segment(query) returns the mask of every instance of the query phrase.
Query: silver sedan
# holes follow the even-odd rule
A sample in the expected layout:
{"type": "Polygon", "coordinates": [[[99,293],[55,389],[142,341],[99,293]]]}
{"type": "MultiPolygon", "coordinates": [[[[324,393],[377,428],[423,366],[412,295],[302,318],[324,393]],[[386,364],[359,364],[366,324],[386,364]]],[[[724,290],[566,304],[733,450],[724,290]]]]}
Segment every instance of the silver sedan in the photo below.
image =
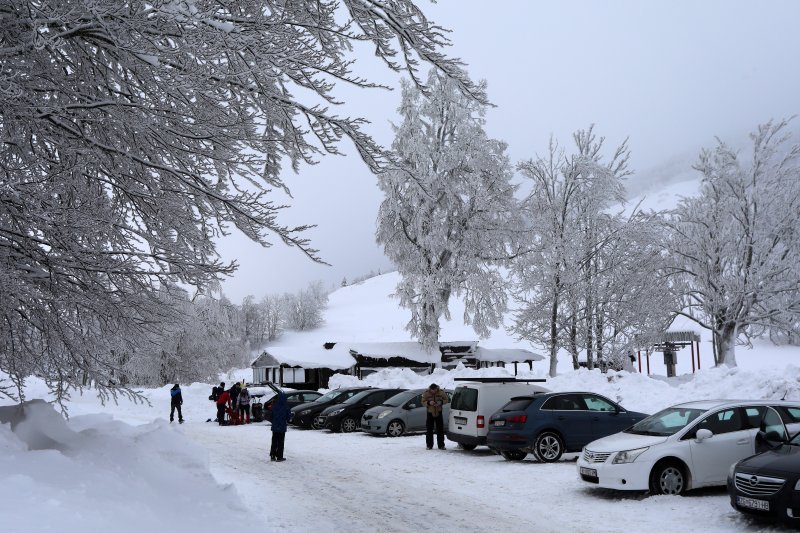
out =
{"type": "MultiPolygon", "coordinates": [[[[395,437],[408,433],[417,432],[422,432],[426,430],[426,409],[422,404],[421,397],[425,389],[415,389],[402,392],[388,399],[381,405],[368,409],[362,417],[361,422],[362,431],[378,435],[384,435],[395,437]]],[[[443,411],[444,420],[448,420],[449,412],[449,404],[445,404],[443,411]]],[[[448,397],[452,399],[452,391],[446,390],[448,397]]]]}

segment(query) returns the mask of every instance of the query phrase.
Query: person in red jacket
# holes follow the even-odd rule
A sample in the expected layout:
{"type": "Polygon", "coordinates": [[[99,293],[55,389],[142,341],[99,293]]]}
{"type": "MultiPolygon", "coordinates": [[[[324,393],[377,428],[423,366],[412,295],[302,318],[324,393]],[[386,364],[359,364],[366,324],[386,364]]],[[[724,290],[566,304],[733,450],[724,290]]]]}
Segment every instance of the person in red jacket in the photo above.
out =
{"type": "Polygon", "coordinates": [[[229,391],[223,390],[219,395],[216,402],[217,408],[217,418],[220,425],[226,425],[225,418],[226,408],[231,408],[231,397],[229,391]]]}

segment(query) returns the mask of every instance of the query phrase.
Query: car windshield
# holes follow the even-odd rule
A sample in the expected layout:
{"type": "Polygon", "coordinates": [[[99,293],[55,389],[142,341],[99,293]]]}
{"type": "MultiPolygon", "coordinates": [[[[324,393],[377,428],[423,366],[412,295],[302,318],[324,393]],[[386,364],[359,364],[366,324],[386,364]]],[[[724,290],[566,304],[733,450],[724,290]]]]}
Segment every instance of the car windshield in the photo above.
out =
{"type": "Polygon", "coordinates": [[[623,432],[628,433],[641,435],[662,436],[671,436],[684,428],[704,413],[707,410],[676,407],[672,407],[661,411],[642,420],[623,432]]]}
{"type": "Polygon", "coordinates": [[[313,401],[318,402],[326,402],[332,400],[336,397],[341,394],[341,390],[333,390],[319,397],[315,400],[313,401]]]}
{"type": "Polygon", "coordinates": [[[415,397],[421,393],[418,391],[406,391],[395,395],[389,398],[381,404],[385,406],[396,407],[401,405],[407,401],[415,397]]]}
{"type": "Polygon", "coordinates": [[[374,390],[364,390],[343,401],[342,403],[349,404],[355,404],[357,403],[370,394],[374,392],[374,390]]]}
{"type": "Polygon", "coordinates": [[[798,433],[787,443],[795,446],[800,446],[800,433],[798,433]]]}

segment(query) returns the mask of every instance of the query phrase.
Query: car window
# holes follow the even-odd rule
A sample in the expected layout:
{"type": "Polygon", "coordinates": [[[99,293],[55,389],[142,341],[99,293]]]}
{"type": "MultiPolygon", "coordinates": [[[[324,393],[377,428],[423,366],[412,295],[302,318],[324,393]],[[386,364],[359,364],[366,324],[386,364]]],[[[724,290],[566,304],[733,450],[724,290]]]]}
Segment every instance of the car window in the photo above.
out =
{"type": "Polygon", "coordinates": [[[502,407],[502,411],[506,412],[515,411],[520,411],[525,410],[529,407],[533,400],[532,398],[514,398],[502,407]]]}
{"type": "Polygon", "coordinates": [[[703,414],[706,410],[677,407],[670,407],[642,420],[623,432],[642,435],[665,436],[673,435],[687,426],[703,414]]]}
{"type": "Polygon", "coordinates": [[[714,435],[724,434],[747,429],[742,422],[742,418],[738,408],[733,408],[720,411],[712,414],[704,418],[697,424],[692,432],[695,436],[698,429],[709,429],[714,435]]]}
{"type": "Polygon", "coordinates": [[[303,401],[308,402],[314,401],[319,397],[319,393],[305,393],[301,396],[303,396],[303,401]]]}
{"type": "MultiPolygon", "coordinates": [[[[329,401],[334,399],[343,394],[340,390],[333,390],[321,396],[315,400],[313,401],[324,402],[329,401]]],[[[342,396],[343,398],[346,396],[342,396]]]]}
{"type": "Polygon", "coordinates": [[[583,399],[589,411],[610,412],[616,412],[616,406],[605,399],[594,395],[583,395],[583,399]]]}
{"type": "Polygon", "coordinates": [[[766,406],[745,406],[742,410],[744,414],[744,419],[745,427],[750,428],[759,428],[766,409],[766,406]]]}
{"type": "Polygon", "coordinates": [[[777,439],[773,440],[787,440],[786,429],[780,416],[774,408],[767,408],[762,421],[763,431],[767,434],[776,433],[777,439]]]}
{"type": "Polygon", "coordinates": [[[406,404],[406,408],[411,409],[417,408],[422,406],[422,396],[421,394],[417,394],[406,404]]]}
{"type": "Polygon", "coordinates": [[[574,411],[577,410],[586,410],[586,406],[582,399],[579,395],[571,394],[565,394],[552,397],[545,401],[545,402],[541,409],[546,410],[574,411]]]}
{"type": "Polygon", "coordinates": [[[403,391],[405,392],[400,392],[386,399],[382,404],[386,406],[395,407],[399,406],[412,399],[421,395],[413,391],[403,391]]]}
{"type": "Polygon", "coordinates": [[[451,404],[451,410],[473,411],[477,411],[478,390],[467,387],[456,387],[451,404]]]}
{"type": "Polygon", "coordinates": [[[800,408],[783,406],[779,406],[781,407],[776,407],[783,416],[784,420],[788,423],[796,423],[800,422],[800,408]]]}
{"type": "Polygon", "coordinates": [[[374,391],[369,389],[356,392],[352,392],[347,396],[340,400],[339,399],[340,403],[353,404],[359,403],[362,399],[374,393],[374,391]]]}

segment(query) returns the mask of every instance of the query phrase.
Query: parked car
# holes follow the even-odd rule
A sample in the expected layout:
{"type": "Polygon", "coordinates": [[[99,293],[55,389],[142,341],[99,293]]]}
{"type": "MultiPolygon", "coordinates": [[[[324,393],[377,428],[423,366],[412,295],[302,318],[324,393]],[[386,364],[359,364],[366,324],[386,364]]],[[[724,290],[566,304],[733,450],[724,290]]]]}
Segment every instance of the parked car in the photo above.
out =
{"type": "Polygon", "coordinates": [[[406,389],[396,389],[369,389],[354,395],[342,403],[333,405],[322,411],[315,421],[315,427],[323,427],[338,432],[352,432],[360,428],[360,421],[365,411],[370,408],[379,405],[389,398],[406,389]]]}
{"type": "MultiPolygon", "coordinates": [[[[427,389],[414,389],[399,393],[391,397],[378,406],[368,409],[361,418],[361,430],[376,435],[387,435],[391,437],[395,437],[408,433],[426,431],[427,409],[422,404],[421,395],[427,389]]],[[[444,404],[443,409],[443,420],[449,417],[450,404],[444,404]]],[[[452,401],[452,390],[445,390],[445,392],[452,401]]]]}
{"type": "Polygon", "coordinates": [[[563,453],[578,452],[589,442],[620,431],[647,417],[644,413],[629,411],[609,399],[597,394],[585,392],[559,392],[515,397],[491,417],[487,437],[487,445],[508,460],[523,460],[530,452],[541,462],[553,462],[559,460],[563,453]]]}
{"type": "Polygon", "coordinates": [[[334,404],[340,403],[360,392],[369,388],[367,387],[352,387],[332,390],[316,399],[315,401],[301,404],[296,406],[291,409],[292,416],[290,422],[293,425],[306,428],[315,427],[314,422],[318,415],[326,408],[334,404]]]}
{"type": "MultiPolygon", "coordinates": [[[[757,448],[768,448],[768,450],[740,461],[731,468],[727,482],[728,491],[732,507],[741,512],[767,518],[776,519],[796,528],[800,528],[800,433],[790,440],[785,440],[782,424],[766,425],[757,437],[757,448]]],[[[793,420],[800,420],[800,409],[783,408],[793,420]]]]}
{"type": "Polygon", "coordinates": [[[707,400],[680,404],[663,410],[641,421],[622,432],[591,442],[585,447],[577,465],[579,476],[585,481],[603,488],[649,491],[655,494],[682,494],[687,490],[705,486],[725,485],[728,472],[734,463],[755,453],[756,434],[765,427],[787,434],[800,428],[800,424],[790,415],[788,409],[800,409],[800,403],[794,402],[757,400],[753,401],[707,400]]]}
{"type": "MultiPolygon", "coordinates": [[[[541,382],[545,380],[517,380],[513,378],[474,378],[463,380],[468,382],[457,386],[454,391],[450,409],[446,431],[447,438],[459,444],[463,449],[472,450],[478,445],[485,445],[488,431],[488,422],[491,416],[513,397],[533,394],[537,392],[550,392],[546,389],[530,382],[541,382]]],[[[457,377],[455,381],[463,381],[457,377]]]]}
{"type": "MultiPolygon", "coordinates": [[[[304,403],[313,402],[317,399],[322,396],[322,393],[310,390],[293,390],[291,391],[284,391],[287,399],[287,403],[290,409],[291,408],[304,403]]],[[[273,395],[270,399],[263,403],[264,420],[272,421],[272,406],[277,396],[278,395],[273,395]]]]}

